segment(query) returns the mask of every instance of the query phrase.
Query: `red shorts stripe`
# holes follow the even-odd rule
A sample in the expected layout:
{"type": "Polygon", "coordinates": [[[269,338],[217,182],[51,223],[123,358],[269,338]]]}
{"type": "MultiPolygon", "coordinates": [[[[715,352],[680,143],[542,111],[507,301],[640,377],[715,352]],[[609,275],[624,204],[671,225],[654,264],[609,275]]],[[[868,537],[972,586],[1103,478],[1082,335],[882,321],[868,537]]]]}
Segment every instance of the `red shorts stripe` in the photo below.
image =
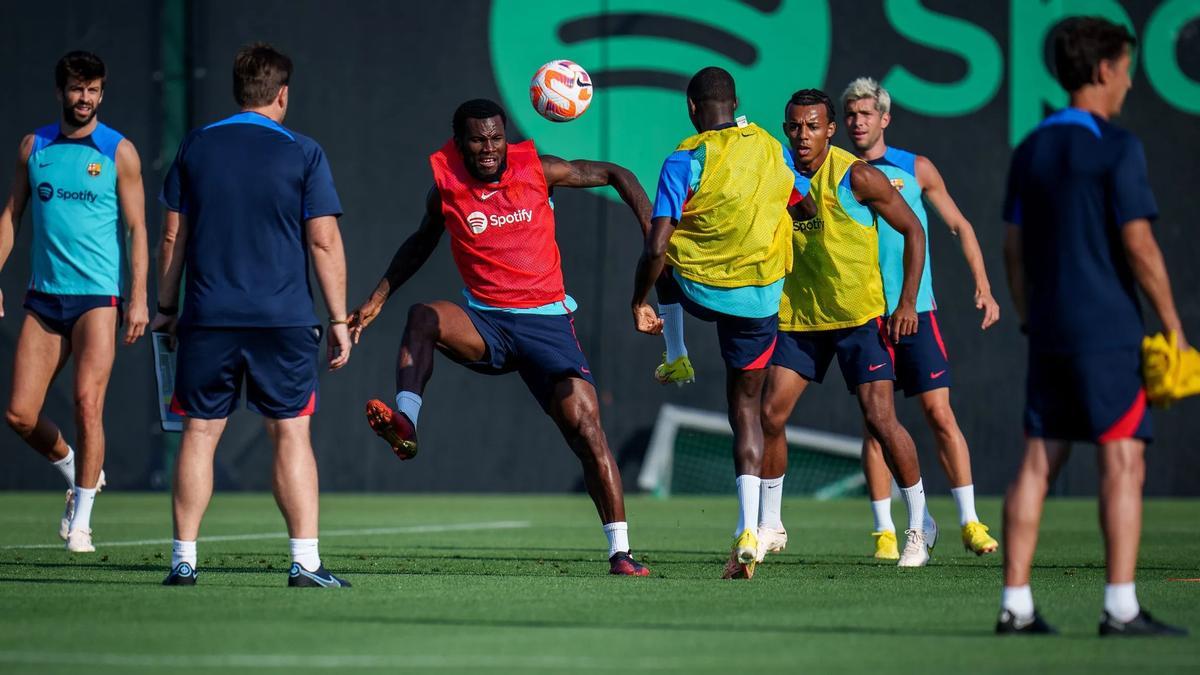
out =
{"type": "Polygon", "coordinates": [[[182,407],[177,397],[173,393],[172,396],[169,407],[170,412],[182,416],[188,416],[186,412],[182,407]]]}
{"type": "Polygon", "coordinates": [[[931,311],[929,315],[932,328],[935,340],[944,358],[948,361],[948,356],[936,317],[936,312],[931,311]]]}
{"type": "Polygon", "coordinates": [[[314,414],[316,407],[316,393],[315,391],[311,394],[306,406],[297,413],[296,417],[310,416],[314,414]]]}
{"type": "Polygon", "coordinates": [[[769,364],[778,340],[777,335],[773,338],[771,343],[765,351],[751,363],[743,367],[741,370],[754,370],[766,368],[769,364]]]}
{"type": "Polygon", "coordinates": [[[1147,400],[1144,388],[1140,388],[1132,405],[1109,429],[1099,436],[1098,442],[1103,443],[1135,437],[1138,428],[1141,424],[1145,414],[1147,400]]]}
{"type": "Polygon", "coordinates": [[[887,351],[892,364],[895,365],[895,354],[894,347],[889,336],[886,325],[881,317],[876,317],[876,323],[877,327],[887,351]]]}

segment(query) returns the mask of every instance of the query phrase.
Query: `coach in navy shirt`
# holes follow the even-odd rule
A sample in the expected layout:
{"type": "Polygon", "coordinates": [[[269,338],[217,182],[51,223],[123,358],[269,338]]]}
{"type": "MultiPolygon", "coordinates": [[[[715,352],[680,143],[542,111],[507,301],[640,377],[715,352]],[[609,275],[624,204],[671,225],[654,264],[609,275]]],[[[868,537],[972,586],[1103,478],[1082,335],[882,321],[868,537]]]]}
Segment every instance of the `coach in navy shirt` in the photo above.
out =
{"type": "Polygon", "coordinates": [[[1119,113],[1131,84],[1130,67],[1134,38],[1125,28],[1099,18],[1075,18],[1064,22],[1054,38],[1056,77],[1070,96],[1070,107],[1050,115],[1014,150],[1003,213],[1007,226],[1005,253],[1011,291],[1029,336],[1024,460],[1004,502],[1004,587],[997,633],[1054,633],[1035,610],[1029,580],[1044,498],[1073,441],[1093,443],[1099,447],[1101,524],[1106,538],[1107,578],[1099,635],[1179,635],[1185,631],[1157,621],[1140,608],[1133,586],[1141,526],[1141,500],[1145,446],[1152,436],[1142,375],[1140,346],[1145,330],[1136,292],[1140,285],[1166,328],[1187,348],[1161,253],[1150,228],[1159,211],[1150,188],[1142,144],[1133,134],[1108,122],[1119,113]]]}
{"type": "Polygon", "coordinates": [[[234,93],[242,112],[191,132],[182,143],[161,194],[168,213],[161,250],[157,329],[175,330],[180,278],[186,273],[172,410],[187,417],[178,460],[174,494],[175,540],[168,585],[193,585],[196,581],[196,536],[212,492],[212,459],[227,418],[235,410],[245,381],[247,406],[263,416],[276,450],[274,489],[291,537],[292,559],[288,585],[333,587],[349,585],[323,569],[317,547],[318,484],[309,431],[309,417],[316,411],[318,359],[321,326],[314,312],[308,270],[311,259],[329,312],[328,360],[331,371],[347,363],[351,347],[345,319],[346,267],[337,218],[343,213],[325,156],[319,144],[282,126],[288,105],[292,60],[267,45],[254,43],[240,50],[233,65],[234,93]]]}

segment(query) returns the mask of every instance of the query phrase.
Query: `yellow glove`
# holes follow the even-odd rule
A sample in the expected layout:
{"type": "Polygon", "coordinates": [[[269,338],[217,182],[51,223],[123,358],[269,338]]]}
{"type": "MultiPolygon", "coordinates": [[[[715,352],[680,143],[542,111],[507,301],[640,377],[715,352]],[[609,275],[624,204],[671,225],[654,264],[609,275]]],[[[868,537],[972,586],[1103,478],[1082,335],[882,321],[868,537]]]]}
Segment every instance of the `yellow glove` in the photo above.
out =
{"type": "Polygon", "coordinates": [[[1169,335],[1158,334],[1144,338],[1142,347],[1143,353],[1143,374],[1148,398],[1153,404],[1165,407],[1180,399],[1200,393],[1200,352],[1193,348],[1179,352],[1177,335],[1172,331],[1169,335]]]}

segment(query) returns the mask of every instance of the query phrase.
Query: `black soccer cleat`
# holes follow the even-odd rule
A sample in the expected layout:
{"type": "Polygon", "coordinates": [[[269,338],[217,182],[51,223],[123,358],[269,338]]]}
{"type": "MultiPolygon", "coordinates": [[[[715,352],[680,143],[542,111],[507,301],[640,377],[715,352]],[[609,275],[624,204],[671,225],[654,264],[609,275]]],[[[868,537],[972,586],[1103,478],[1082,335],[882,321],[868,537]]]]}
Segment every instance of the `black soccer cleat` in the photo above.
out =
{"type": "Polygon", "coordinates": [[[198,573],[192,565],[186,562],[181,562],[175,567],[163,581],[161,585],[168,586],[192,586],[196,585],[198,573]]]}
{"type": "Polygon", "coordinates": [[[288,587],[317,587],[330,588],[351,587],[350,583],[331,574],[322,565],[315,571],[309,571],[302,567],[299,563],[293,562],[289,572],[288,587]]]}
{"type": "Polygon", "coordinates": [[[1000,635],[1057,635],[1058,631],[1044,620],[1036,610],[1030,618],[1022,620],[1006,609],[1001,611],[995,627],[995,634],[1000,635]]]}
{"type": "Polygon", "coordinates": [[[1183,637],[1188,635],[1187,629],[1163,623],[1155,619],[1146,610],[1141,610],[1134,618],[1127,622],[1121,622],[1106,611],[1102,613],[1098,634],[1102,637],[1142,637],[1151,636],[1174,637],[1183,637]]]}

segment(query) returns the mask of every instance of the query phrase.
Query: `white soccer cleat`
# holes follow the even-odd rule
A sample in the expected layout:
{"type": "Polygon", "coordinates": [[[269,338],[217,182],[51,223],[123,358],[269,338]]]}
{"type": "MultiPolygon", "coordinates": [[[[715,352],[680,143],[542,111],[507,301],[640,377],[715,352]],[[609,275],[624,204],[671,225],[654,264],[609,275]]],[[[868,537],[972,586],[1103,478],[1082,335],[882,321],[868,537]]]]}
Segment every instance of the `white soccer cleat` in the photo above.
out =
{"type": "Polygon", "coordinates": [[[758,542],[756,554],[756,562],[762,562],[768,553],[778,553],[784,550],[787,544],[787,533],[785,529],[781,528],[778,529],[760,526],[757,531],[757,536],[758,542]]]}
{"type": "Polygon", "coordinates": [[[78,528],[69,532],[66,544],[66,550],[73,553],[91,553],[96,550],[92,543],[92,530],[84,528],[78,528]]]}
{"type": "MultiPolygon", "coordinates": [[[[60,523],[59,537],[66,542],[68,538],[71,520],[73,519],[75,507],[74,492],[73,488],[67,488],[65,499],[65,508],[60,523]]],[[[97,493],[101,492],[106,484],[106,476],[102,469],[97,485],[97,493]]]]}
{"type": "Polygon", "coordinates": [[[927,509],[926,511],[923,526],[923,530],[925,538],[925,542],[929,552],[931,553],[937,543],[938,535],[938,528],[936,522],[927,509]]]}
{"type": "Polygon", "coordinates": [[[898,567],[918,567],[925,566],[930,559],[929,547],[923,530],[907,529],[906,534],[906,541],[898,563],[898,567]]]}

